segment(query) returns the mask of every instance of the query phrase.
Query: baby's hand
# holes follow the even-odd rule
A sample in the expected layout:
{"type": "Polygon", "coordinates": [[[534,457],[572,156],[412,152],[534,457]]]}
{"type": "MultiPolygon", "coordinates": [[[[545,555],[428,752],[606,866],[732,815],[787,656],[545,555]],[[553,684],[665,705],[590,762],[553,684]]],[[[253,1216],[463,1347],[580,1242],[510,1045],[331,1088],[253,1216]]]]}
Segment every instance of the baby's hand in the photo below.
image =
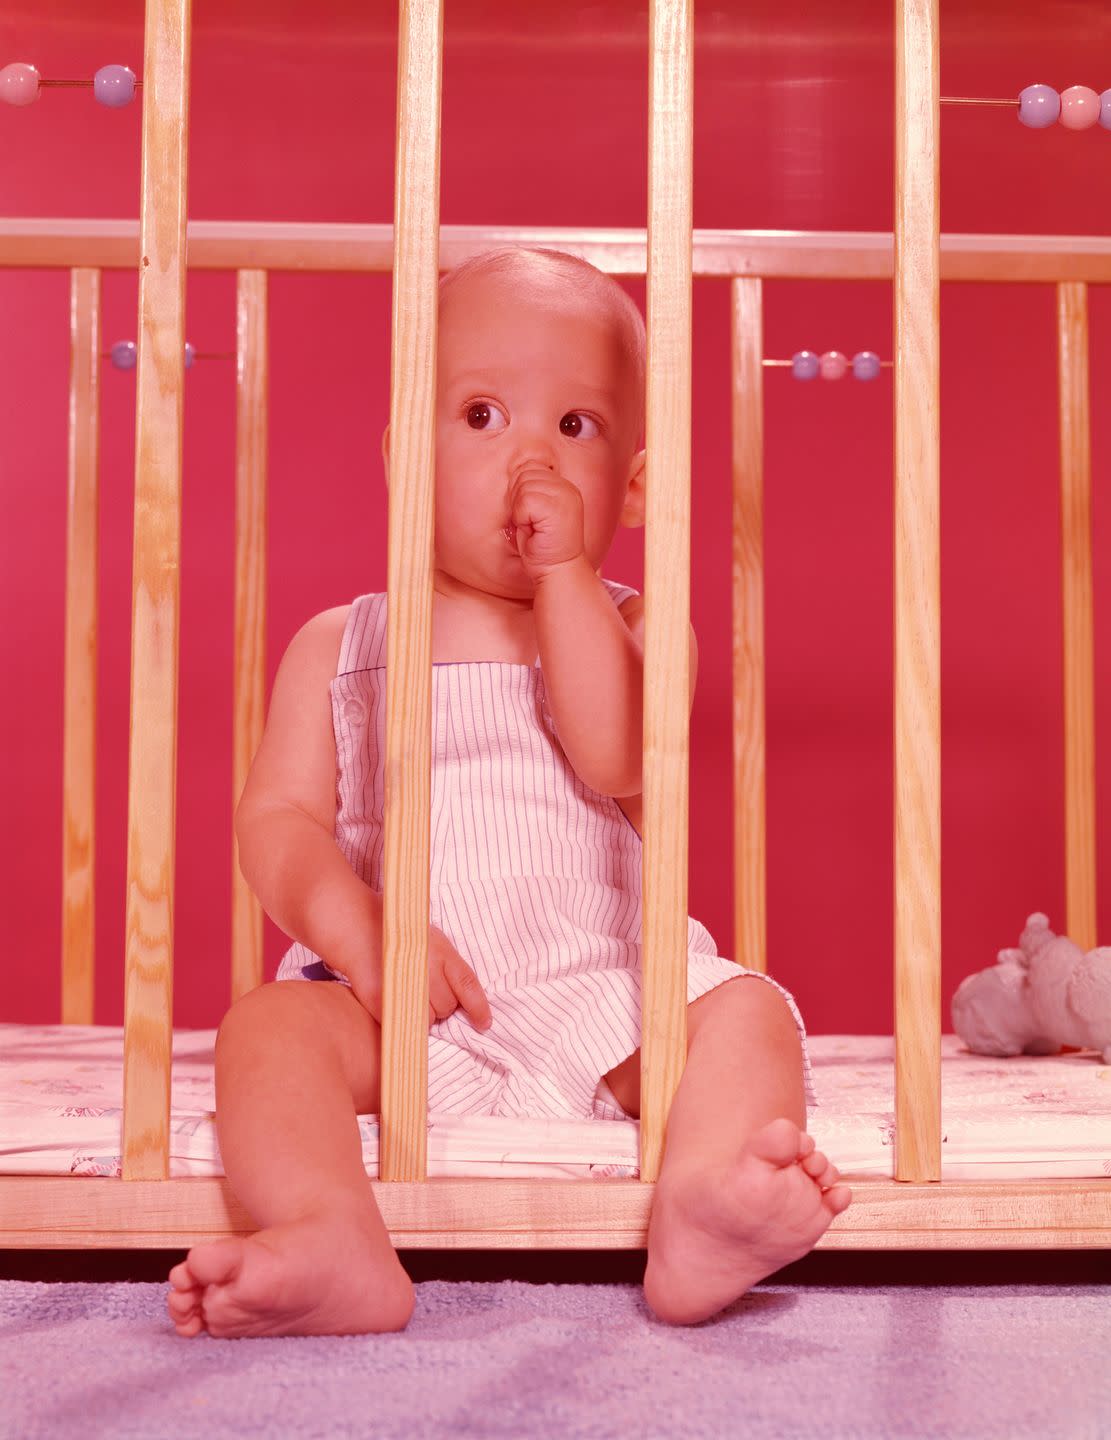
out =
{"type": "MultiPolygon", "coordinates": [[[[492,1025],[492,1016],[487,998],[475,973],[441,930],[430,923],[428,945],[429,998],[429,1026],[447,1017],[461,1006],[478,1029],[485,1030],[492,1025]]],[[[349,981],[355,997],[380,1026],[383,1014],[383,979],[381,962],[341,966],[334,957],[328,964],[349,981]]]]}
{"type": "Polygon", "coordinates": [[[428,953],[430,1013],[430,1025],[450,1015],[461,1006],[478,1029],[485,1030],[493,1023],[488,1000],[475,973],[441,930],[430,923],[428,953]]]}
{"type": "Polygon", "coordinates": [[[535,584],[553,570],[584,554],[584,509],[581,493],[575,485],[547,468],[535,464],[526,466],[517,477],[510,494],[510,539],[515,545],[530,579],[535,584]]]}

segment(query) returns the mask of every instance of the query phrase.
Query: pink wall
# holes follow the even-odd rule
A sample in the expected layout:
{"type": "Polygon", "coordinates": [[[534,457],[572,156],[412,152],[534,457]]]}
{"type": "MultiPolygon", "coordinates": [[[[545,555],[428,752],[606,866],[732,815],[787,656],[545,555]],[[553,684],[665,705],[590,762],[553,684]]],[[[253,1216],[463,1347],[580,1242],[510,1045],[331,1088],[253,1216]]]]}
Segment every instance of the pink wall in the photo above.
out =
{"type": "MultiPolygon", "coordinates": [[[[892,1025],[892,400],[889,371],[877,383],[801,384],[768,373],[766,496],[769,960],[815,1031],[885,1031],[892,1025]]],[[[1054,295],[1047,286],[947,286],[942,297],[943,1020],[960,977],[991,962],[1037,908],[1065,927],[1054,295]]],[[[0,575],[6,703],[0,709],[2,888],[8,955],[0,1017],[41,1022],[59,1018],[62,661],[69,277],[0,272],[0,575]]],[[[444,223],[642,226],[646,210],[647,4],[532,6],[453,0],[446,7],[441,216],[444,223]]],[[[731,0],[696,11],[695,223],[699,227],[890,230],[892,222],[892,0],[845,0],[835,8],[786,0],[731,0]]],[[[393,218],[396,5],[231,1],[195,7],[188,205],[192,218],[388,222],[393,218]]],[[[315,611],[385,587],[385,498],[379,444],[388,415],[389,277],[273,276],[269,675],[296,628],[315,611]]],[[[201,363],[187,376],[174,1020],[215,1026],[229,1000],[234,363],[201,363]]],[[[693,611],[702,657],[692,733],[690,907],[730,955],[730,471],[727,285],[695,283],[693,611]]],[[[121,1023],[135,378],[107,368],[103,375],[96,1021],[121,1023]]],[[[949,231],[1108,234],[1111,133],[1027,132],[1004,110],[945,110],[942,121],[943,227],[949,231]]],[[[53,91],[32,108],[0,112],[0,202],[6,215],[134,217],[138,208],[141,110],[105,111],[84,91],[53,91]]],[[[942,93],[1014,96],[1027,83],[1111,85],[1111,16],[1100,0],[1062,7],[1030,0],[942,0],[942,93]]],[[[142,0],[46,0],[14,0],[0,26],[0,60],[29,59],[47,76],[87,75],[110,61],[142,71],[142,0]]],[[[766,286],[766,353],[782,357],[799,348],[892,351],[888,286],[777,283],[766,286]]],[[[1111,296],[1091,294],[1099,734],[1111,721],[1111,523],[1107,487],[1111,296]]],[[[234,348],[234,278],[201,272],[189,281],[186,335],[202,350],[234,348]]],[[[1104,744],[1099,779],[1101,938],[1111,939],[1111,759],[1104,744]]],[[[135,337],[136,287],[129,273],[104,277],[104,341],[135,337]]],[[[621,534],[605,573],[641,586],[643,531],[621,534]]],[[[267,977],[286,940],[267,922],[267,977]]]]}

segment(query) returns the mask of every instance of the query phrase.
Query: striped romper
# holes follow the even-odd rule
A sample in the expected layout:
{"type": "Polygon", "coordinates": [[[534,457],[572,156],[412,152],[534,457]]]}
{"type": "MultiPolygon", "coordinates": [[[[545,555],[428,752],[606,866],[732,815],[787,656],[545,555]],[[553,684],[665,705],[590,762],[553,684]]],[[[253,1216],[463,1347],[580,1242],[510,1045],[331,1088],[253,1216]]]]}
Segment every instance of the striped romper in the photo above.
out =
{"type": "MultiPolygon", "coordinates": [[[[559,743],[538,659],[535,665],[480,660],[433,664],[429,919],[472,967],[488,998],[493,1024],[480,1032],[461,1008],[429,1027],[428,1106],[429,1112],[571,1118],[629,1119],[602,1077],[640,1046],[642,839],[615,800],[583,784],[559,743]]],[[[355,598],[344,628],[337,675],[329,687],[337,754],[336,841],[357,875],[378,892],[383,891],[384,829],[386,593],[372,593],[355,598]]],[[[807,1102],[815,1104],[804,1025],[792,995],[769,977],[721,957],[706,927],[688,918],[688,1003],[728,980],[748,973],[780,989],[795,1018],[802,1046],[807,1102]]],[[[276,979],[346,980],[304,945],[295,942],[281,961],[276,979]]],[[[602,580],[616,606],[637,592],[630,587],[602,580]]]]}

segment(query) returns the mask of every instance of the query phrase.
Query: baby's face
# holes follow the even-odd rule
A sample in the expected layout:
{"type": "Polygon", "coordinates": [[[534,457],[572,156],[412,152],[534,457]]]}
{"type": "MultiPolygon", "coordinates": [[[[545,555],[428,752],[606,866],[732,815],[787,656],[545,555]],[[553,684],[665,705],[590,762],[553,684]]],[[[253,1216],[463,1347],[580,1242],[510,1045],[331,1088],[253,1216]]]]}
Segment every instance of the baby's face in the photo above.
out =
{"type": "Polygon", "coordinates": [[[490,593],[524,599],[533,589],[519,557],[505,535],[514,481],[524,468],[547,467],[579,489],[584,503],[584,551],[595,571],[601,566],[619,523],[642,524],[642,508],[629,481],[643,471],[643,451],[636,453],[638,414],[630,366],[622,354],[613,320],[587,301],[577,302],[542,274],[482,275],[461,282],[443,298],[439,324],[436,448],[436,565],[460,581],[490,593]]]}

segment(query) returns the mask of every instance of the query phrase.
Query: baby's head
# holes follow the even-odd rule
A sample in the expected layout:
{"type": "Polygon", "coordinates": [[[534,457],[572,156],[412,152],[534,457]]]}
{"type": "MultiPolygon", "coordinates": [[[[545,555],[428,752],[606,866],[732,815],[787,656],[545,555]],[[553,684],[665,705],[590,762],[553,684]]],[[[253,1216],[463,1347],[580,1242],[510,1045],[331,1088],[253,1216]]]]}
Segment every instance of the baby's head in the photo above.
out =
{"type": "MultiPolygon", "coordinates": [[[[509,248],[484,252],[447,272],[440,280],[437,379],[435,564],[465,584],[508,597],[523,598],[531,588],[519,565],[513,567],[504,532],[513,482],[524,466],[547,466],[577,487],[583,499],[585,551],[595,571],[601,567],[618,525],[644,524],[644,419],[646,344],[644,320],[634,301],[613,279],[585,261],[559,251],[509,248]]],[[[382,447],[388,470],[388,426],[382,447]]]]}

